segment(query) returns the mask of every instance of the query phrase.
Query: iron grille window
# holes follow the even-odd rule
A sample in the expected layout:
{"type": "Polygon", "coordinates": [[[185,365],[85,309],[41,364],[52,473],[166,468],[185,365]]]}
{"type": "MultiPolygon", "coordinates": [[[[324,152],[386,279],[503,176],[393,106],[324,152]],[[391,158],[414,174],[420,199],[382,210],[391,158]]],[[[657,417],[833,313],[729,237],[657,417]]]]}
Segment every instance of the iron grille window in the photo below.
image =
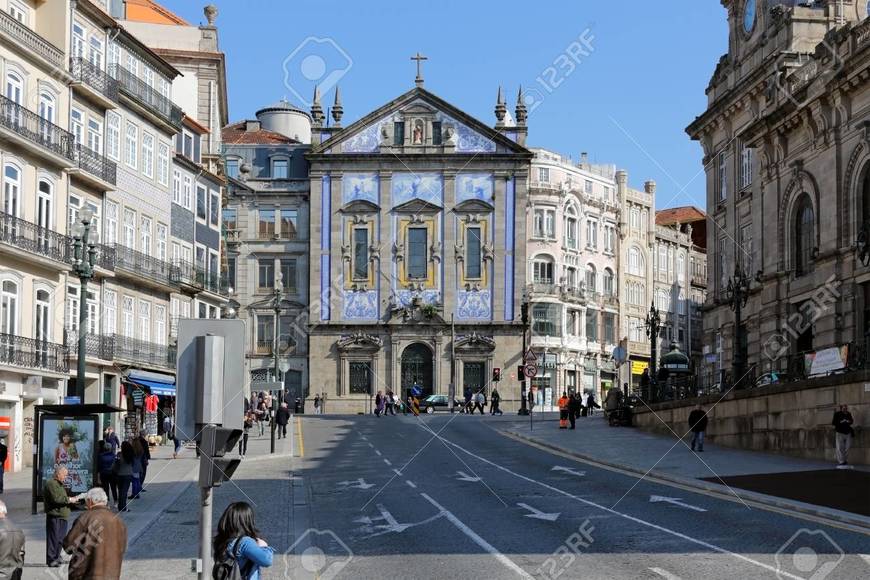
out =
{"type": "Polygon", "coordinates": [[[366,362],[349,362],[349,369],[350,381],[349,390],[351,394],[371,394],[371,371],[370,364],[366,362]]]}

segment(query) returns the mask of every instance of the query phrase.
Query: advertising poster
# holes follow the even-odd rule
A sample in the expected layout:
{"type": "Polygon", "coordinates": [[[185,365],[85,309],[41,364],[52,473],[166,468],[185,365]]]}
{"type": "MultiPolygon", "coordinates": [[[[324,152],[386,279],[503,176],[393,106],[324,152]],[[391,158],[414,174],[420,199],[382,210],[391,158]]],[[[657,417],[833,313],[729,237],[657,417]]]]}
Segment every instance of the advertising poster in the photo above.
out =
{"type": "Polygon", "coordinates": [[[38,488],[41,494],[43,482],[54,477],[55,468],[62,465],[68,469],[68,478],[63,484],[73,496],[87,491],[95,484],[95,448],[97,437],[97,416],[66,417],[43,415],[40,421],[39,452],[39,477],[38,488]]]}

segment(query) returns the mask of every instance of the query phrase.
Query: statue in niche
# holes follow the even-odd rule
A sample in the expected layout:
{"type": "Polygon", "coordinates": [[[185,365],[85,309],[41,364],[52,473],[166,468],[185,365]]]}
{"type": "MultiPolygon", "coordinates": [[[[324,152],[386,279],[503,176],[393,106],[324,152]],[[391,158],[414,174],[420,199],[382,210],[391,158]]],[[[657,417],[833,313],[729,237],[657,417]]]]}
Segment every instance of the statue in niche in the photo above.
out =
{"type": "Polygon", "coordinates": [[[423,145],[423,128],[422,121],[417,120],[414,126],[412,138],[412,143],[415,145],[423,145]]]}
{"type": "Polygon", "coordinates": [[[456,146],[456,133],[453,127],[448,125],[444,130],[444,144],[450,146],[456,146]]]}
{"type": "Polygon", "coordinates": [[[385,123],[381,126],[380,135],[380,145],[385,146],[390,146],[391,142],[392,123],[385,123]]]}

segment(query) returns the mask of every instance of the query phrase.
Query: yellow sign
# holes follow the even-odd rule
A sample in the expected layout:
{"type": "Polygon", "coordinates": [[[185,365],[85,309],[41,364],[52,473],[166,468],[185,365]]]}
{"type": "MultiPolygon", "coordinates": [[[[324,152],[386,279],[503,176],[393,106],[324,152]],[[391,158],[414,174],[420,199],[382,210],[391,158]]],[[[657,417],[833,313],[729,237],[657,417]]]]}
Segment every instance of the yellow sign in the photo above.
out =
{"type": "Polygon", "coordinates": [[[631,371],[633,375],[642,375],[643,371],[649,367],[649,363],[645,361],[631,361],[631,371]]]}

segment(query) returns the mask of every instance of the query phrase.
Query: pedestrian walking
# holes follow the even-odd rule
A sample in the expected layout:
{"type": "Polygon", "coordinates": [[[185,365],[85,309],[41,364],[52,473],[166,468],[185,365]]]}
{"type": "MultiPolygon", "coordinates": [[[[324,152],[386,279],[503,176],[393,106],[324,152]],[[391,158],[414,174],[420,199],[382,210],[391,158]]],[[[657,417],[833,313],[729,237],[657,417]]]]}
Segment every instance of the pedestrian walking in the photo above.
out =
{"type": "Polygon", "coordinates": [[[290,414],[287,403],[282,403],[275,416],[276,428],[279,439],[287,436],[287,425],[289,421],[290,414]]]}
{"type": "Polygon", "coordinates": [[[126,441],[122,443],[120,453],[116,458],[113,468],[113,475],[116,481],[118,496],[118,512],[130,511],[127,506],[128,498],[128,494],[131,487],[135,460],[135,456],[132,444],[126,441]]]}
{"type": "Polygon", "coordinates": [[[253,416],[251,413],[247,413],[244,418],[243,423],[243,433],[239,441],[239,456],[245,458],[250,431],[253,427],[253,416]]]}
{"type": "Polygon", "coordinates": [[[500,406],[500,401],[501,397],[499,391],[494,387],[491,395],[491,406],[490,411],[491,415],[503,415],[503,411],[501,411],[500,406]]]}
{"type": "Polygon", "coordinates": [[[693,434],[691,441],[691,450],[695,451],[697,446],[697,452],[703,452],[703,448],[706,428],[708,423],[708,418],[706,413],[703,409],[702,405],[698,404],[694,410],[689,414],[688,423],[693,434]]]}
{"type": "Polygon", "coordinates": [[[570,429],[575,429],[576,419],[580,416],[582,405],[582,399],[579,393],[575,393],[569,396],[568,409],[568,417],[570,424],[570,429]]]}
{"type": "Polygon", "coordinates": [[[394,394],[391,390],[387,390],[385,394],[385,415],[388,413],[392,415],[396,415],[395,414],[396,399],[394,394]]]}
{"type": "Polygon", "coordinates": [[[117,454],[119,449],[121,445],[120,441],[117,435],[114,431],[113,427],[107,426],[104,432],[104,440],[111,445],[113,453],[117,454]]]}
{"type": "Polygon", "coordinates": [[[84,496],[88,511],[78,517],[63,541],[63,549],[71,555],[68,571],[68,579],[73,580],[106,579],[120,578],[123,558],[127,545],[127,529],[122,519],[107,508],[108,497],[102,488],[96,487],[89,490],[84,496]]]}
{"type": "Polygon", "coordinates": [[[588,412],[589,416],[594,416],[594,409],[598,408],[599,409],[601,408],[599,404],[595,401],[594,393],[589,393],[587,398],[586,405],[588,412]]]}
{"type": "Polygon", "coordinates": [[[321,400],[319,394],[315,396],[314,401],[314,414],[319,414],[320,412],[321,400]]]}
{"type": "Polygon", "coordinates": [[[482,392],[483,391],[478,391],[474,396],[474,402],[473,407],[471,413],[473,415],[475,410],[479,410],[481,415],[485,414],[484,413],[484,409],[485,397],[482,392]]]}
{"type": "Polygon", "coordinates": [[[147,491],[144,487],[146,482],[147,470],[151,460],[150,447],[148,440],[140,433],[138,439],[143,450],[142,459],[142,467],[140,479],[140,491],[147,491]]]}
{"type": "Polygon", "coordinates": [[[229,505],[220,518],[214,544],[214,564],[211,577],[216,580],[228,580],[232,578],[240,578],[246,580],[260,580],[260,567],[271,567],[274,551],[261,537],[256,527],[253,511],[247,502],[236,502],[229,505]]]}
{"type": "Polygon", "coordinates": [[[264,430],[266,419],[266,413],[267,415],[265,404],[263,398],[258,398],[255,410],[255,414],[259,431],[259,435],[261,438],[264,434],[264,430]]]}
{"type": "Polygon", "coordinates": [[[98,456],[98,473],[100,484],[108,496],[114,497],[113,501],[117,502],[117,487],[113,473],[113,468],[115,461],[115,455],[112,451],[111,445],[103,441],[102,450],[98,456]]]}
{"type": "Polygon", "coordinates": [[[22,578],[25,553],[25,536],[23,531],[12,524],[7,518],[7,508],[4,502],[0,501],[0,578],[18,580],[22,578]]]}
{"type": "Polygon", "coordinates": [[[163,429],[163,436],[161,441],[161,445],[167,445],[169,442],[169,433],[171,432],[172,422],[170,415],[165,415],[162,423],[163,429]]]}
{"type": "Polygon", "coordinates": [[[141,443],[138,438],[134,438],[131,443],[134,455],[132,476],[131,485],[131,495],[128,499],[137,499],[142,488],[143,476],[144,451],[141,443]]]}
{"type": "Polygon", "coordinates": [[[63,485],[68,476],[68,469],[62,465],[55,468],[54,477],[45,482],[43,489],[44,506],[46,517],[46,564],[50,567],[58,567],[62,565],[61,554],[62,541],[66,535],[70,513],[70,504],[79,501],[79,496],[69,497],[66,489],[63,485]]]}
{"type": "Polygon", "coordinates": [[[384,405],[385,405],[383,393],[379,390],[375,397],[375,406],[374,413],[378,418],[384,411],[384,405]]]}
{"type": "Polygon", "coordinates": [[[568,410],[569,400],[566,393],[564,391],[558,402],[559,412],[560,416],[559,419],[559,429],[568,429],[568,424],[569,408],[568,410]]]}
{"type": "Polygon", "coordinates": [[[846,405],[840,405],[839,410],[834,413],[832,424],[835,430],[835,446],[838,465],[843,466],[848,465],[848,454],[854,432],[853,427],[853,418],[846,405]]]}
{"type": "Polygon", "coordinates": [[[4,442],[0,441],[0,493],[3,493],[4,482],[5,468],[5,463],[8,456],[8,448],[4,442]]]}

